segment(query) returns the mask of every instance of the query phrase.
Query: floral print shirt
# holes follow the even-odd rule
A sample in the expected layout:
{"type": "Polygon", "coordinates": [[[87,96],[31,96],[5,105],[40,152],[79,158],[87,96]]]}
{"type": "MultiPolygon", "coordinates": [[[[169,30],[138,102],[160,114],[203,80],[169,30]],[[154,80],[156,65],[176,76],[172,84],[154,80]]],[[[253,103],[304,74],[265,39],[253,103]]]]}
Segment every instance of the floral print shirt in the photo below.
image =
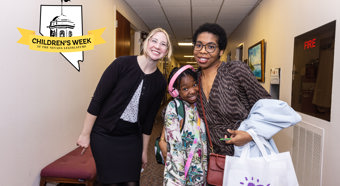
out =
{"type": "Polygon", "coordinates": [[[164,172],[164,180],[163,185],[169,186],[170,185],[197,185],[205,185],[206,181],[207,163],[207,142],[205,126],[203,119],[200,119],[199,136],[198,134],[197,142],[186,178],[184,169],[195,138],[195,134],[198,129],[198,114],[196,105],[193,107],[188,103],[183,100],[185,113],[185,122],[181,133],[180,128],[180,119],[176,111],[175,105],[180,105],[178,100],[174,99],[168,104],[165,115],[165,135],[168,145],[168,149],[164,172]],[[174,103],[175,100],[177,104],[174,103]]]}

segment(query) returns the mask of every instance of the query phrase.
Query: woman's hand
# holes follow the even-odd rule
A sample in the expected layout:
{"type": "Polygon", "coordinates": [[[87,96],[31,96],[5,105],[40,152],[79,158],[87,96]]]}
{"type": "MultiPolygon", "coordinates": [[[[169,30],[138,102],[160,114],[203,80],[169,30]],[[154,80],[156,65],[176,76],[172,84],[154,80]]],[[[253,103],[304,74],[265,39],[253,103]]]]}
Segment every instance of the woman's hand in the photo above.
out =
{"type": "Polygon", "coordinates": [[[78,139],[76,144],[78,144],[76,145],[84,148],[88,148],[89,146],[90,140],[90,136],[88,135],[83,135],[81,134],[78,139]]]}
{"type": "Polygon", "coordinates": [[[83,148],[81,152],[81,155],[83,155],[88,147],[89,147],[90,140],[90,136],[88,135],[83,135],[81,134],[78,139],[76,145],[81,147],[83,148]]]}
{"type": "Polygon", "coordinates": [[[82,147],[83,149],[81,153],[82,155],[85,151],[87,147],[88,148],[90,144],[90,136],[92,129],[92,128],[97,117],[97,116],[91,114],[87,112],[85,118],[82,131],[76,143],[76,145],[82,147]]]}
{"type": "MultiPolygon", "coordinates": [[[[226,141],[226,144],[233,144],[237,146],[242,146],[251,141],[252,141],[252,138],[248,132],[239,130],[235,130],[227,129],[227,131],[231,134],[230,138],[232,139],[226,141]]],[[[227,138],[227,135],[225,135],[225,138],[227,138]]]]}
{"type": "Polygon", "coordinates": [[[147,151],[143,151],[142,156],[142,167],[144,170],[147,166],[147,162],[148,160],[147,155],[147,151]]]}
{"type": "Polygon", "coordinates": [[[150,135],[143,134],[143,143],[142,158],[142,167],[144,170],[147,166],[148,159],[147,154],[148,150],[148,146],[150,139],[150,135]]]}

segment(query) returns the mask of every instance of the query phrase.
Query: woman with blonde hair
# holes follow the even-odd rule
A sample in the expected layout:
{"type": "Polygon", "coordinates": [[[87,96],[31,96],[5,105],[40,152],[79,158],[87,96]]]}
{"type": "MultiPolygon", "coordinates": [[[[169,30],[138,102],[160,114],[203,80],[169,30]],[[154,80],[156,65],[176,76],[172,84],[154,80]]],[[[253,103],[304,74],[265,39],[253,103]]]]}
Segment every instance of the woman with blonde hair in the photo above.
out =
{"type": "Polygon", "coordinates": [[[105,186],[138,186],[140,178],[141,169],[146,167],[147,163],[147,149],[155,117],[159,108],[166,89],[166,80],[157,67],[158,61],[165,57],[169,58],[172,54],[172,49],[169,37],[166,31],[161,28],[156,28],[150,32],[143,44],[143,55],[118,57],[104,72],[98,84],[93,97],[88,108],[84,123],[83,129],[77,141],[77,145],[82,146],[84,150],[90,146],[96,163],[98,181],[105,186]]]}

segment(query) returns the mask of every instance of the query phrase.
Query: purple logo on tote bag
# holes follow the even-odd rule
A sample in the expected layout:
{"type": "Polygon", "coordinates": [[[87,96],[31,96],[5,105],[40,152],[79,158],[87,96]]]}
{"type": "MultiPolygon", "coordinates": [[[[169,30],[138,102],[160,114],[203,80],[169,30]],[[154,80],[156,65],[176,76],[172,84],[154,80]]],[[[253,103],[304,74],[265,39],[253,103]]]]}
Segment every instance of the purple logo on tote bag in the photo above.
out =
{"type": "MultiPolygon", "coordinates": [[[[261,180],[257,179],[256,181],[257,183],[252,182],[254,181],[254,179],[252,176],[251,180],[247,180],[249,179],[246,177],[245,178],[246,182],[240,182],[241,185],[245,185],[246,183],[246,186],[265,186],[263,184],[259,184],[259,181],[261,180]]],[[[270,186],[270,184],[265,185],[268,186],[270,186]]]]}

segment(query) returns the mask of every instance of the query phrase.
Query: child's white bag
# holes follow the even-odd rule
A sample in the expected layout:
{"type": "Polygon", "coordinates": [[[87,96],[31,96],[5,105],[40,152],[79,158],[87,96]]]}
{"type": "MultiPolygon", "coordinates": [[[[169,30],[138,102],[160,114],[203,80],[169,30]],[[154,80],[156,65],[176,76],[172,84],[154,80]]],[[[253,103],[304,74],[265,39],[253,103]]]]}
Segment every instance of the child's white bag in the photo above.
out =
{"type": "Polygon", "coordinates": [[[250,147],[249,143],[245,145],[243,149],[240,157],[230,156],[226,157],[224,173],[223,186],[291,186],[299,186],[293,165],[290,153],[289,152],[277,153],[275,152],[269,142],[262,137],[257,135],[252,129],[246,131],[252,136],[254,141],[261,152],[263,156],[261,157],[249,157],[250,147]]]}

